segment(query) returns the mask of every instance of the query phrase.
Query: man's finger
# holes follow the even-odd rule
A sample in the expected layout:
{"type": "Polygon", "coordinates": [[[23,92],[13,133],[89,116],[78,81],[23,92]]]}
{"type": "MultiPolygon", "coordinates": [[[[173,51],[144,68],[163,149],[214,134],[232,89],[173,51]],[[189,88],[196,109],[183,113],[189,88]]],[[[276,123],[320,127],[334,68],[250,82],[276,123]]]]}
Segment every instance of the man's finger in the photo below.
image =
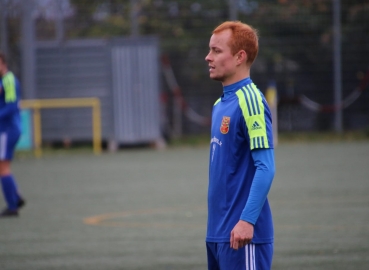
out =
{"type": "Polygon", "coordinates": [[[233,245],[233,249],[237,250],[240,246],[239,239],[240,238],[235,236],[234,235],[233,239],[232,243],[233,241],[232,247],[233,245]]]}
{"type": "Polygon", "coordinates": [[[239,242],[236,240],[234,240],[233,243],[233,249],[238,250],[239,246],[239,242]]]}
{"type": "Polygon", "coordinates": [[[232,230],[231,234],[230,241],[230,247],[233,248],[234,235],[232,230]]]}

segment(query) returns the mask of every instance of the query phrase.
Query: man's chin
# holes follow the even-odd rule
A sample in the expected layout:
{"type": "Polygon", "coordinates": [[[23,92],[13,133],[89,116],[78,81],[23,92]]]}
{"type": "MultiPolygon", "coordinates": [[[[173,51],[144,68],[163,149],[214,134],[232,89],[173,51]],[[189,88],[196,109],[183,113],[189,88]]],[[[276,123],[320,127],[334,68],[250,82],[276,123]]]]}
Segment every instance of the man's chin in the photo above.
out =
{"type": "Polygon", "coordinates": [[[224,79],[222,77],[210,74],[210,77],[212,80],[221,81],[224,79]]]}

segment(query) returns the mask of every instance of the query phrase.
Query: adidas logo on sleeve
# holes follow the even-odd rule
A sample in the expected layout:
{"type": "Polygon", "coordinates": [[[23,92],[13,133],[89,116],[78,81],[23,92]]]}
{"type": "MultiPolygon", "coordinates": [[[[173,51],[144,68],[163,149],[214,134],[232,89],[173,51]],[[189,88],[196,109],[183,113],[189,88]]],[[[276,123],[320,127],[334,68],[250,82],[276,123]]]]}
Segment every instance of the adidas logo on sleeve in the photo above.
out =
{"type": "Polygon", "coordinates": [[[251,129],[253,130],[262,129],[262,128],[256,120],[253,124],[251,129]]]}

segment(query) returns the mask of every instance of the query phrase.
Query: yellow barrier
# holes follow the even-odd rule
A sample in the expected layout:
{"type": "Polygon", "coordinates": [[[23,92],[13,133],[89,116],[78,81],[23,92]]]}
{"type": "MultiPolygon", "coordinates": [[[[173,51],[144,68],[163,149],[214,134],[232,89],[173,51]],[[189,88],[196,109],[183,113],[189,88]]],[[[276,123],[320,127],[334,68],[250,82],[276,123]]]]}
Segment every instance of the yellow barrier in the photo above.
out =
{"type": "Polygon", "coordinates": [[[34,152],[36,157],[40,157],[42,154],[42,150],[41,146],[42,142],[41,121],[41,109],[65,108],[80,107],[90,107],[92,108],[93,150],[95,154],[101,153],[101,115],[100,102],[98,98],[64,98],[60,99],[45,99],[23,100],[20,101],[20,107],[23,109],[33,109],[34,145],[34,152]]]}
{"type": "Polygon", "coordinates": [[[277,104],[277,90],[275,85],[273,84],[271,84],[267,89],[265,95],[265,97],[270,108],[272,116],[272,120],[273,138],[274,146],[277,146],[278,142],[278,127],[277,104]]]}

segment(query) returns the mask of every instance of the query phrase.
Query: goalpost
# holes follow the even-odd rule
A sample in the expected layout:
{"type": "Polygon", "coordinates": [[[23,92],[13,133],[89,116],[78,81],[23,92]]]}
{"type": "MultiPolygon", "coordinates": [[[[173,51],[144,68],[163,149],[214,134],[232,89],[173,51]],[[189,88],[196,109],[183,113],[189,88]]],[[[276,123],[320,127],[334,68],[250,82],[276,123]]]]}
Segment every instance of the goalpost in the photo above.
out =
{"type": "Polygon", "coordinates": [[[22,100],[20,102],[20,107],[23,109],[31,109],[33,112],[33,133],[34,149],[34,153],[36,157],[41,157],[42,153],[42,142],[41,119],[41,109],[69,108],[84,107],[92,107],[92,128],[93,150],[95,154],[101,154],[101,113],[100,102],[98,98],[62,98],[60,99],[44,99],[22,100]]]}

